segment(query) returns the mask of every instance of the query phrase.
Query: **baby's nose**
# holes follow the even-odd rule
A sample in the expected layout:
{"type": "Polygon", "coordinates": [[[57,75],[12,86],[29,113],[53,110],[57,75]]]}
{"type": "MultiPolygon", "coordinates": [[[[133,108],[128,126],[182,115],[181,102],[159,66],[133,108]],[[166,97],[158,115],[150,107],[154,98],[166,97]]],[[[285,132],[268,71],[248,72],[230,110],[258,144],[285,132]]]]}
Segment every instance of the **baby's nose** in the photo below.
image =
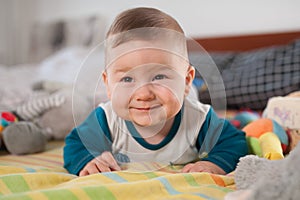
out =
{"type": "Polygon", "coordinates": [[[136,89],[136,91],[134,93],[136,100],[141,101],[148,101],[154,99],[155,97],[154,89],[152,84],[146,84],[136,89]]]}

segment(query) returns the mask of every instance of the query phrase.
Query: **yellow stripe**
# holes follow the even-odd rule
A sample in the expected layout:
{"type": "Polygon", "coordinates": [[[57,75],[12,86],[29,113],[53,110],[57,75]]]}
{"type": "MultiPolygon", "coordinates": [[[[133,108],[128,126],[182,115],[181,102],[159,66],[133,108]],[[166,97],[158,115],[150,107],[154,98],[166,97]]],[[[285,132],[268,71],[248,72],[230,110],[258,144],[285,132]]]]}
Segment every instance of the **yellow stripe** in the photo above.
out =
{"type": "Polygon", "coordinates": [[[157,180],[153,179],[152,179],[148,181],[135,182],[131,183],[129,183],[115,184],[107,187],[117,199],[128,200],[132,200],[133,198],[137,199],[141,199],[145,200],[154,198],[154,194],[157,198],[159,194],[159,198],[163,199],[171,196],[169,194],[166,190],[161,182],[157,180]]]}
{"type": "Polygon", "coordinates": [[[54,168],[52,169],[40,167],[23,167],[5,166],[0,166],[0,175],[10,174],[14,173],[18,173],[35,172],[66,172],[64,173],[68,172],[63,168],[54,168]]]}
{"type": "Polygon", "coordinates": [[[40,154],[33,154],[20,156],[14,155],[2,155],[0,158],[0,165],[5,165],[24,166],[42,166],[51,168],[56,167],[62,167],[63,163],[62,152],[62,148],[60,149],[55,151],[39,153],[40,154]]]}
{"type": "Polygon", "coordinates": [[[74,178],[74,179],[60,185],[62,189],[63,188],[67,188],[76,186],[97,186],[102,185],[115,183],[116,182],[111,179],[102,175],[99,173],[100,174],[96,174],[80,177],[74,178]]]}
{"type": "Polygon", "coordinates": [[[201,173],[192,173],[192,175],[197,183],[200,185],[201,184],[215,184],[215,182],[211,177],[209,173],[203,172],[201,173]]]}
{"type": "MultiPolygon", "coordinates": [[[[224,197],[227,193],[228,192],[225,192],[220,189],[212,187],[210,187],[206,185],[207,186],[203,187],[205,186],[198,188],[197,193],[200,193],[205,195],[214,199],[223,199],[224,197]]],[[[215,186],[214,184],[213,186],[215,186]]]]}
{"type": "Polygon", "coordinates": [[[0,194],[4,195],[7,194],[11,194],[11,193],[10,189],[6,186],[6,184],[1,181],[3,180],[0,180],[0,194]]]}
{"type": "Polygon", "coordinates": [[[0,166],[0,175],[2,175],[14,173],[22,173],[26,172],[26,170],[22,168],[18,167],[8,166],[0,166]]]}
{"type": "Polygon", "coordinates": [[[171,186],[175,189],[180,192],[184,192],[186,191],[188,187],[192,187],[188,183],[185,178],[182,174],[171,174],[167,176],[164,177],[168,180],[168,181],[171,186]]]}
{"type": "Polygon", "coordinates": [[[31,190],[44,189],[51,188],[63,183],[65,183],[73,179],[75,176],[67,174],[56,173],[54,172],[44,173],[40,172],[42,173],[25,173],[22,175],[28,186],[31,190]]]}
{"type": "Polygon", "coordinates": [[[81,189],[75,188],[74,189],[70,189],[71,192],[75,195],[77,195],[75,196],[79,198],[77,199],[90,199],[90,197],[85,193],[86,192],[81,189]]]}
{"type": "Polygon", "coordinates": [[[32,158],[24,157],[19,158],[9,157],[4,157],[0,159],[0,161],[1,165],[5,164],[7,165],[24,166],[30,167],[31,166],[36,166],[51,167],[62,167],[63,162],[58,161],[58,163],[53,163],[41,160],[37,160],[32,158]]]}
{"type": "Polygon", "coordinates": [[[147,176],[146,177],[144,173],[128,172],[118,172],[117,175],[118,175],[129,182],[140,181],[144,180],[148,180],[149,178],[147,176]]]}
{"type": "Polygon", "coordinates": [[[42,193],[38,192],[34,192],[32,193],[28,193],[28,197],[29,197],[33,200],[48,200],[48,197],[42,193]]]}
{"type": "Polygon", "coordinates": [[[210,197],[215,197],[219,199],[225,195],[224,191],[220,190],[219,188],[214,185],[211,185],[215,187],[210,187],[211,184],[203,184],[198,186],[194,186],[188,183],[185,178],[182,174],[178,174],[174,175],[169,175],[165,177],[164,177],[168,182],[164,183],[167,184],[164,186],[169,187],[169,191],[173,193],[177,197],[179,198],[184,195],[184,197],[190,196],[188,197],[198,196],[201,198],[206,199],[210,197]],[[180,193],[182,194],[178,194],[178,192],[180,193]]]}

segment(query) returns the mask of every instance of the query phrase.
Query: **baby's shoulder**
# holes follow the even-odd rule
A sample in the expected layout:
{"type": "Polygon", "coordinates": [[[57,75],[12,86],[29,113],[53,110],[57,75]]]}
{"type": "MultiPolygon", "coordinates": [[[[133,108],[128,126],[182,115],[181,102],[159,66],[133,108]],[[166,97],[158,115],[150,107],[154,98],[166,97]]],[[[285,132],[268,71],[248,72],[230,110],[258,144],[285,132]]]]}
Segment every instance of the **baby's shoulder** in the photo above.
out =
{"type": "Polygon", "coordinates": [[[186,98],[184,104],[184,109],[188,112],[193,112],[191,113],[195,112],[199,113],[200,112],[204,114],[207,114],[211,108],[211,106],[207,104],[204,104],[199,101],[194,99],[186,98]]]}

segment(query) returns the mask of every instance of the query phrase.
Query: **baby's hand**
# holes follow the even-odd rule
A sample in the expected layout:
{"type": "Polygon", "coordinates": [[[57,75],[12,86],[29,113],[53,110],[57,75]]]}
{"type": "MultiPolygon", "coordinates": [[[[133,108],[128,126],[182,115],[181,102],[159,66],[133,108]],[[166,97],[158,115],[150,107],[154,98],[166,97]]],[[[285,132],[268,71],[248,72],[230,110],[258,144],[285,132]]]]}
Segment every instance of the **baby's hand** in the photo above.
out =
{"type": "Polygon", "coordinates": [[[185,173],[190,172],[206,172],[216,174],[226,175],[225,171],[218,166],[211,162],[207,161],[199,161],[194,163],[190,163],[186,165],[185,165],[181,171],[181,172],[185,173]]]}
{"type": "Polygon", "coordinates": [[[112,171],[121,170],[120,166],[119,166],[111,153],[106,151],[107,152],[104,152],[99,156],[95,158],[88,163],[87,163],[85,167],[80,171],[79,176],[83,176],[91,174],[93,174],[101,172],[108,172],[112,171]]]}

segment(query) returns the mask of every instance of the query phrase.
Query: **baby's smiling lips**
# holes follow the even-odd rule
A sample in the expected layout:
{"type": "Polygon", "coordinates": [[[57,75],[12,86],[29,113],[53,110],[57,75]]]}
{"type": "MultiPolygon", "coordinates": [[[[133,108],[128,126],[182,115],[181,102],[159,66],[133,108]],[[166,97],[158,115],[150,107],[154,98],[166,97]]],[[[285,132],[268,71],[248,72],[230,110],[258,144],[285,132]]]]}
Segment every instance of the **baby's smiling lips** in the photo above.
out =
{"type": "Polygon", "coordinates": [[[141,111],[149,111],[153,109],[157,109],[156,108],[160,107],[160,105],[153,105],[155,106],[147,107],[131,107],[131,109],[133,109],[141,111]]]}
{"type": "Polygon", "coordinates": [[[134,108],[141,111],[146,111],[150,110],[150,108],[134,108]]]}

